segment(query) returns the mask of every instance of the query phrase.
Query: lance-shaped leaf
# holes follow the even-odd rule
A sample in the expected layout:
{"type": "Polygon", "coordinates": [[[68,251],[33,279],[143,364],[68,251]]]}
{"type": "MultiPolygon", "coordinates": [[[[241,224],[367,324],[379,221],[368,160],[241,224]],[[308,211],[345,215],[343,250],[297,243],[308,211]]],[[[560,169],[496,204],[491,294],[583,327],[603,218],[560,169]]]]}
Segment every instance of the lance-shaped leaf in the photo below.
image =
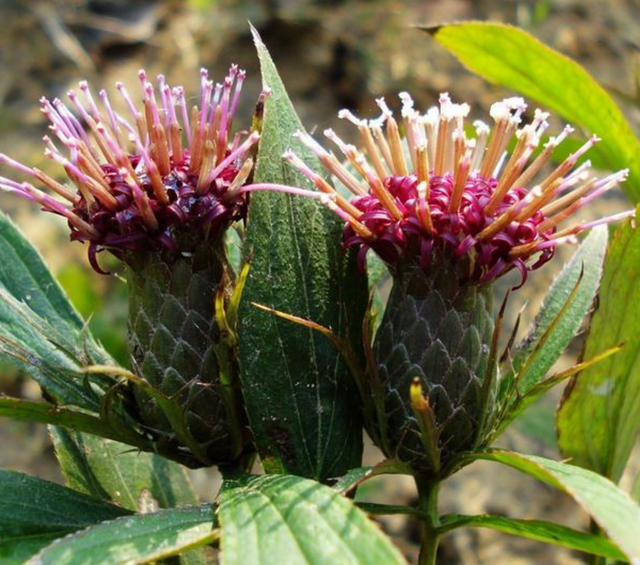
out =
{"type": "Polygon", "coordinates": [[[589,74],[583,67],[567,57],[545,45],[529,34],[515,27],[498,23],[482,22],[464,22],[425,28],[441,44],[450,51],[466,66],[486,79],[519,92],[559,114],[573,124],[601,137],[604,142],[593,148],[610,169],[631,168],[630,180],[622,186],[634,203],[640,201],[640,144],[620,109],[609,95],[589,74]]]}
{"type": "Polygon", "coordinates": [[[346,494],[351,492],[362,483],[372,478],[386,474],[413,474],[410,468],[392,459],[385,459],[371,467],[359,467],[351,469],[344,475],[336,480],[331,486],[336,491],[342,494],[346,494]]]}
{"type": "Polygon", "coordinates": [[[616,545],[609,540],[601,536],[579,531],[554,523],[536,520],[526,520],[514,519],[501,516],[483,515],[472,516],[456,515],[447,515],[441,521],[441,530],[448,531],[457,528],[463,527],[486,528],[525,538],[605,557],[618,560],[625,559],[625,556],[616,545]]]}
{"type": "Polygon", "coordinates": [[[51,433],[57,455],[68,485],[75,489],[107,500],[111,500],[119,505],[132,510],[138,510],[141,497],[147,490],[161,509],[197,503],[197,498],[184,468],[158,455],[139,452],[127,445],[86,434],[75,433],[59,428],[51,428],[51,433]]]}
{"type": "MultiPolygon", "coordinates": [[[[620,346],[611,348],[585,362],[579,363],[568,369],[555,374],[534,386],[524,395],[516,395],[511,401],[506,411],[502,414],[493,433],[491,444],[495,439],[495,437],[503,431],[517,418],[526,410],[550,390],[559,384],[592,366],[601,362],[613,355],[619,353],[622,348],[620,346]]],[[[551,433],[551,445],[555,445],[555,439],[553,431],[551,433]]]]}
{"type": "MultiPolygon", "coordinates": [[[[328,340],[314,330],[280,319],[255,307],[253,302],[315,322],[351,342],[354,350],[358,351],[361,324],[367,300],[366,275],[357,271],[353,257],[340,251],[341,222],[315,201],[284,194],[254,193],[251,197],[245,255],[251,258],[251,268],[243,294],[239,315],[239,353],[243,390],[254,439],[265,468],[272,472],[286,472],[321,479],[335,477],[360,464],[362,445],[358,395],[348,369],[340,354],[328,340]]],[[[308,163],[319,169],[317,161],[292,135],[302,127],[266,48],[254,30],[264,87],[272,91],[265,104],[261,141],[256,162],[255,181],[309,187],[308,181],[282,160],[283,151],[292,148],[308,163]]]]}
{"type": "Polygon", "coordinates": [[[0,562],[5,563],[22,562],[55,539],[91,525],[129,514],[127,510],[53,483],[12,471],[0,470],[0,562]]]}
{"type": "Polygon", "coordinates": [[[146,444],[142,437],[134,433],[129,434],[125,437],[118,438],[116,432],[107,423],[96,416],[72,409],[54,405],[50,403],[29,401],[6,396],[0,394],[0,415],[14,419],[61,426],[75,430],[93,434],[112,439],[128,439],[135,444],[139,439],[141,447],[146,444]]]}
{"type": "Polygon", "coordinates": [[[24,300],[33,311],[41,317],[50,321],[54,325],[61,325],[80,332],[85,324],[70,303],[59,285],[52,276],[40,255],[24,237],[15,225],[4,213],[0,212],[0,282],[10,294],[20,300],[24,300]]]}
{"type": "Polygon", "coordinates": [[[612,542],[616,544],[631,563],[640,563],[640,507],[628,494],[606,478],[594,472],[572,465],[555,461],[540,457],[499,450],[488,450],[483,452],[478,452],[468,455],[469,460],[483,459],[505,464],[563,491],[573,498],[593,519],[612,542]]]}
{"type": "Polygon", "coordinates": [[[98,397],[84,382],[79,370],[84,363],[110,362],[110,357],[92,337],[79,316],[45,265],[40,255],[6,216],[0,212],[0,352],[34,378],[60,403],[71,404],[94,410],[98,407],[98,397]]]}
{"type": "Polygon", "coordinates": [[[39,552],[30,562],[34,564],[70,565],[78,563],[144,563],[161,560],[210,543],[216,540],[219,534],[216,528],[214,509],[210,504],[197,507],[178,508],[142,515],[124,517],[96,525],[56,541],[39,552]]]}
{"type": "Polygon", "coordinates": [[[330,488],[311,480],[293,476],[266,475],[262,476],[247,476],[225,481],[219,499],[218,515],[222,529],[222,565],[287,563],[288,565],[334,563],[348,564],[367,563],[382,563],[387,564],[404,563],[404,559],[390,541],[371,520],[349,500],[330,488]]]}
{"type": "Polygon", "coordinates": [[[592,230],[555,280],[545,300],[529,334],[513,353],[512,366],[512,373],[517,375],[517,386],[519,394],[525,394],[539,383],[564,351],[579,330],[585,317],[589,313],[601,279],[603,262],[606,251],[608,235],[606,226],[601,226],[592,230]]]}
{"type": "Polygon", "coordinates": [[[577,464],[595,470],[617,482],[621,476],[640,430],[640,283],[640,233],[631,222],[616,232],[606,263],[598,307],[593,316],[583,355],[585,360],[592,359],[616,344],[623,344],[622,352],[582,372],[571,382],[557,416],[558,439],[562,452],[577,464]]]}
{"type": "MultiPolygon", "coordinates": [[[[0,212],[0,336],[3,350],[11,352],[13,358],[62,402],[98,411],[99,399],[86,383],[86,375],[78,370],[90,363],[114,364],[112,359],[93,338],[81,319],[45,265],[40,255],[6,216],[0,212]]],[[[155,455],[143,454],[123,444],[89,435],[52,428],[52,435],[59,461],[68,484],[75,489],[135,510],[142,492],[147,489],[162,507],[196,503],[197,499],[183,468],[155,455]]],[[[100,422],[92,415],[74,413],[66,408],[54,409],[35,403],[17,403],[15,399],[3,398],[0,408],[7,415],[8,410],[20,418],[45,423],[66,425],[80,430],[109,436],[111,432],[105,422],[100,422]]],[[[122,439],[134,440],[131,433],[122,439]]]]}

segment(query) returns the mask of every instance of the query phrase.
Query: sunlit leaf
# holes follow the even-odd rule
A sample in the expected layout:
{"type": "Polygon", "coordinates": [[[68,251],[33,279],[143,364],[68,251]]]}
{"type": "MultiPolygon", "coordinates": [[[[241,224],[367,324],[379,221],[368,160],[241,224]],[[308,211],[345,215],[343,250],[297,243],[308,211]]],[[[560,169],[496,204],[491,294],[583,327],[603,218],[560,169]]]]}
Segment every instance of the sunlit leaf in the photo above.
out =
{"type": "Polygon", "coordinates": [[[572,465],[555,461],[540,457],[499,450],[490,450],[471,454],[468,459],[483,459],[505,464],[567,493],[589,514],[611,541],[617,545],[632,563],[640,563],[640,507],[628,494],[606,478],[594,472],[572,465]]]}
{"type": "Polygon", "coordinates": [[[183,467],[157,455],[141,452],[127,445],[97,437],[68,431],[61,428],[52,428],[51,433],[57,455],[68,485],[75,489],[107,500],[111,500],[119,505],[132,510],[138,510],[141,493],[148,491],[158,503],[160,508],[166,508],[197,503],[197,498],[183,467]]]}
{"type": "Polygon", "coordinates": [[[330,488],[313,481],[294,476],[267,475],[242,477],[233,481],[227,481],[220,495],[218,516],[222,527],[222,565],[269,565],[273,563],[286,563],[290,565],[337,563],[344,564],[377,563],[392,564],[405,562],[402,556],[376,525],[349,500],[330,488]]]}
{"type": "Polygon", "coordinates": [[[130,516],[109,521],[86,529],[56,541],[37,554],[30,562],[34,564],[73,565],[80,563],[108,563],[123,564],[144,563],[163,559],[214,541],[218,536],[215,524],[214,508],[210,505],[171,509],[143,515],[130,516]]]}
{"type": "Polygon", "coordinates": [[[536,520],[522,520],[499,516],[485,515],[470,516],[450,515],[443,518],[441,522],[442,527],[447,530],[462,527],[486,528],[521,537],[580,551],[613,559],[625,559],[624,555],[615,544],[601,536],[579,531],[554,523],[536,520]]]}
{"type": "Polygon", "coordinates": [[[523,94],[557,113],[573,124],[601,137],[603,141],[593,149],[611,170],[630,168],[631,174],[623,188],[634,202],[640,201],[640,144],[621,111],[611,97],[590,75],[584,68],[571,59],[548,47],[526,32],[513,26],[497,23],[472,21],[425,28],[438,42],[450,51],[468,68],[490,81],[507,87],[523,94]]]}
{"type": "Polygon", "coordinates": [[[579,330],[585,317],[589,312],[599,286],[604,258],[606,252],[608,235],[605,226],[592,229],[577,251],[556,278],[544,300],[542,307],[527,338],[516,347],[511,361],[514,373],[518,375],[518,389],[521,394],[526,393],[538,384],[561,355],[579,330]]]}
{"type": "Polygon", "coordinates": [[[594,470],[616,481],[620,479],[640,429],[640,283],[640,233],[631,222],[617,231],[606,260],[598,307],[593,317],[586,342],[583,358],[589,360],[616,344],[623,344],[621,352],[582,372],[571,382],[557,416],[558,439],[561,450],[577,464],[594,470]]]}

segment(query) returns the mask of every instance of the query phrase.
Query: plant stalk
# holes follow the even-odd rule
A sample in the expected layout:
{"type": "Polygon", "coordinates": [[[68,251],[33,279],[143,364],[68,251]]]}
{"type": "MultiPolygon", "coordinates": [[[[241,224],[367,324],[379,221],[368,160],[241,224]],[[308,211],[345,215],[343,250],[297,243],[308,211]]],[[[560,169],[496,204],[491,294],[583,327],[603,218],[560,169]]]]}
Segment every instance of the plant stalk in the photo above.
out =
{"type": "Polygon", "coordinates": [[[440,484],[440,480],[436,479],[426,478],[420,475],[416,475],[415,479],[417,487],[419,500],[419,508],[422,514],[421,527],[421,547],[418,561],[419,565],[436,565],[437,559],[437,553],[441,532],[439,531],[440,521],[438,510],[438,497],[440,484]]]}

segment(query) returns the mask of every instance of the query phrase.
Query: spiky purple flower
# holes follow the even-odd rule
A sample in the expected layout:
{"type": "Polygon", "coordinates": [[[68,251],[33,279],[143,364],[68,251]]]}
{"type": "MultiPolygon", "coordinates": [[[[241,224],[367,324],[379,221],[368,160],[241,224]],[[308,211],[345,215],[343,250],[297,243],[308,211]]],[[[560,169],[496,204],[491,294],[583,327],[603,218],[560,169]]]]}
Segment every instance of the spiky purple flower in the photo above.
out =
{"type": "MultiPolygon", "coordinates": [[[[383,99],[376,100],[383,113],[380,118],[368,121],[358,119],[346,109],[339,114],[357,126],[367,156],[343,141],[330,129],[323,133],[337,145],[349,163],[345,165],[308,135],[301,133],[297,136],[320,160],[329,173],[353,194],[348,201],[290,151],[284,156],[317,186],[321,194],[305,191],[296,192],[319,198],[346,221],[342,239],[345,246],[358,248],[360,265],[371,248],[393,269],[401,262],[416,263],[426,270],[436,255],[442,256],[449,267],[454,266],[460,281],[489,282],[516,267],[525,280],[528,271],[538,268],[550,259],[558,245],[574,240],[577,233],[599,224],[619,220],[634,213],[627,212],[588,223],[564,225],[575,212],[626,178],[627,169],[598,180],[589,172],[590,162],[578,165],[579,158],[599,140],[595,135],[548,174],[540,174],[555,149],[573,130],[568,125],[559,136],[550,138],[537,155],[535,153],[548,126],[548,114],[537,110],[532,123],[519,127],[526,106],[522,98],[509,98],[493,105],[490,114],[494,121],[493,129],[478,120],[474,124],[477,135],[469,140],[464,127],[469,105],[452,103],[447,94],[441,95],[439,107],[433,107],[425,114],[418,113],[408,93],[401,93],[405,139],[401,137],[398,124],[383,99]]],[[[272,187],[276,190],[293,191],[284,187],[272,187]]]]}
{"type": "Polygon", "coordinates": [[[344,219],[343,246],[357,249],[361,267],[370,248],[388,264],[394,280],[382,319],[371,341],[367,364],[361,372],[356,371],[367,430],[385,455],[428,477],[443,478],[454,468],[459,453],[487,445],[500,414],[495,405],[499,389],[491,282],[510,270],[520,270],[523,284],[529,271],[549,261],[558,245],[571,241],[583,230],[632,215],[630,211],[586,223],[569,223],[575,212],[626,178],[627,170],[599,179],[589,172],[590,164],[577,162],[598,140],[593,137],[548,173],[542,174],[555,148],[573,131],[569,126],[537,151],[547,126],[547,114],[536,110],[532,123],[519,127],[526,106],[521,98],[510,98],[492,105],[493,128],[475,121],[475,136],[469,139],[464,125],[470,106],[454,103],[443,93],[438,106],[420,115],[408,94],[402,93],[404,135],[383,99],[377,101],[383,116],[371,121],[360,120],[347,111],[340,113],[358,128],[364,152],[342,141],[331,129],[324,132],[346,158],[345,164],[304,132],[297,136],[350,195],[349,199],[289,150],[284,157],[316,186],[317,192],[284,185],[262,184],[245,186],[244,191],[275,190],[318,199],[344,219]]]}
{"type": "Polygon", "coordinates": [[[63,167],[74,187],[64,186],[38,169],[25,166],[1,153],[0,162],[36,180],[60,198],[55,198],[30,183],[0,177],[0,188],[39,203],[44,210],[66,217],[71,231],[71,239],[89,243],[89,259],[95,270],[102,272],[96,260],[96,253],[106,249],[121,258],[126,251],[154,250],[168,257],[188,250],[204,239],[217,237],[232,221],[244,218],[246,211],[246,198],[239,190],[251,173],[253,163],[248,153],[259,137],[258,133],[240,132],[233,136],[232,125],[246,73],[233,64],[223,83],[215,84],[209,80],[207,70],[201,69],[201,87],[199,103],[189,109],[183,87],[170,87],[162,74],[157,79],[157,88],[148,80],[144,70],[139,72],[142,94],[142,105],[135,104],[122,83],[116,85],[129,116],[125,117],[116,111],[105,90],[99,91],[100,104],[95,101],[87,82],[79,82],[80,92],[69,91],[69,106],[58,100],[41,99],[42,111],[51,123],[50,128],[58,142],[45,136],[45,155],[63,167]]]}

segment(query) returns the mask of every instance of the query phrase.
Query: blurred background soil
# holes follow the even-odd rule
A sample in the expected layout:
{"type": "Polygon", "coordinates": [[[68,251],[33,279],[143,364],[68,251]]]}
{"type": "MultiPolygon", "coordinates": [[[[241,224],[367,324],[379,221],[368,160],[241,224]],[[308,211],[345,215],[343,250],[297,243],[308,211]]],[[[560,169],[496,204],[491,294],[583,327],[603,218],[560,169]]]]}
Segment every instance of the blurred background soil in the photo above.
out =
{"type": "MultiPolygon", "coordinates": [[[[80,0],[38,1],[0,0],[0,150],[58,177],[60,172],[43,157],[41,139],[47,128],[38,106],[39,96],[60,97],[81,78],[87,78],[97,90],[121,81],[137,89],[137,70],[143,66],[152,77],[163,72],[171,84],[183,84],[189,92],[196,92],[199,67],[206,66],[217,80],[234,61],[249,72],[240,123],[248,126],[260,85],[259,72],[247,21],[257,27],[271,52],[303,122],[309,130],[331,127],[347,138],[353,133],[335,115],[344,106],[365,117],[378,114],[372,99],[382,95],[397,108],[397,92],[408,89],[422,109],[435,103],[439,92],[448,91],[455,100],[470,102],[474,116],[484,118],[491,102],[508,93],[470,74],[414,25],[465,19],[488,19],[517,24],[586,66],[598,80],[615,92],[634,126],[640,124],[636,92],[640,43],[640,0],[426,0],[401,2],[389,0],[348,1],[334,0],[163,0],[80,0]]],[[[39,249],[83,315],[91,318],[91,327],[114,355],[125,362],[126,290],[118,277],[101,277],[87,268],[82,245],[68,244],[65,223],[5,194],[0,195],[0,207],[9,213],[39,249]]],[[[508,469],[477,463],[445,484],[441,509],[447,512],[492,513],[557,521],[575,527],[587,526],[587,519],[563,496],[508,469]]],[[[442,563],[573,563],[582,560],[577,554],[488,531],[462,530],[443,541],[442,563]]],[[[45,427],[0,420],[0,467],[23,471],[61,482],[45,427]]],[[[553,423],[557,395],[531,408],[501,442],[514,449],[558,458],[553,423]]],[[[534,274],[512,303],[507,328],[524,303],[523,328],[528,325],[562,260],[557,260],[534,274]]],[[[380,502],[415,503],[414,487],[408,479],[393,477],[374,480],[360,488],[359,497],[380,502]]],[[[398,516],[379,520],[412,561],[417,557],[418,528],[414,522],[398,516]]],[[[0,392],[38,399],[39,389],[9,366],[0,366],[0,392]]],[[[617,192],[586,211],[592,217],[623,209],[624,197],[617,192]]],[[[206,500],[215,495],[216,479],[212,472],[198,470],[192,478],[206,500]]],[[[369,464],[379,460],[380,454],[370,445],[365,456],[369,464]]],[[[579,350],[578,342],[562,364],[568,367],[579,350]]],[[[506,280],[497,291],[501,294],[513,281],[506,280]]]]}

